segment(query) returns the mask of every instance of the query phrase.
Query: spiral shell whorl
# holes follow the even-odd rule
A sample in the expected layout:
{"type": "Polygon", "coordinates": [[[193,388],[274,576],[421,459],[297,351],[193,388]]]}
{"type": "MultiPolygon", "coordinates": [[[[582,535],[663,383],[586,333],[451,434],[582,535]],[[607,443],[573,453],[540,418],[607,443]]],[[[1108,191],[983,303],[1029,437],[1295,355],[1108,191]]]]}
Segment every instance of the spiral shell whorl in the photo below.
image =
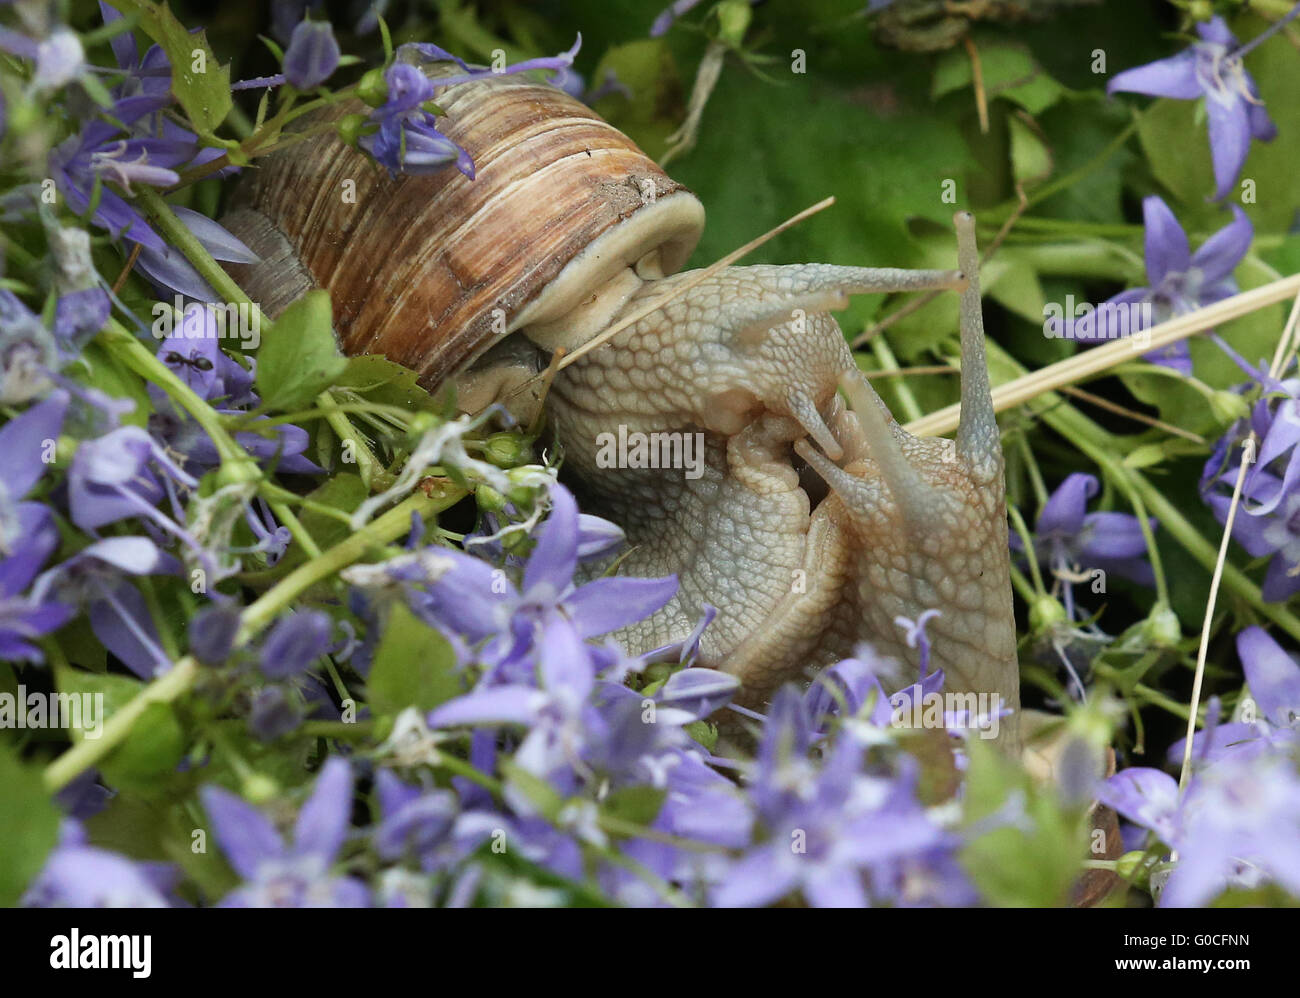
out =
{"type": "MultiPolygon", "coordinates": [[[[698,239],[704,212],[692,194],[667,176],[623,134],[557,88],[505,76],[454,86],[439,94],[440,128],[474,157],[477,176],[472,182],[451,166],[430,175],[390,177],[366,155],[330,137],[298,143],[266,158],[241,186],[224,223],[263,258],[260,264],[229,267],[248,293],[273,315],[312,285],[331,291],[336,332],[346,353],[381,353],[418,371],[424,384],[434,386],[492,345],[501,330],[561,316],[615,274],[658,247],[667,274],[681,267],[698,239]],[[345,199],[349,180],[355,184],[355,204],[345,199]]],[[[356,103],[336,106],[312,124],[364,109],[356,103]]]]}

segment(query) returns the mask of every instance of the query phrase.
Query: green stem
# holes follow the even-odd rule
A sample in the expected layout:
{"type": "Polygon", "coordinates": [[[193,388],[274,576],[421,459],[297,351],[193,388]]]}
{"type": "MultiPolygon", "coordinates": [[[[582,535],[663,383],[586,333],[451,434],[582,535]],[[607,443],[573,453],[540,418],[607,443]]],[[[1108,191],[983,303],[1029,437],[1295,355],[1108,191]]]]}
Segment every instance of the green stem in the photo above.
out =
{"type": "Polygon", "coordinates": [[[1031,604],[1039,594],[1030,582],[1016,566],[1010,566],[1011,578],[1014,587],[1026,604],[1031,604]]]}
{"type": "Polygon", "coordinates": [[[1019,430],[1016,434],[1018,446],[1040,510],[1045,506],[1049,497],[1042,474],[1026,433],[1019,430]]]}
{"type": "MultiPolygon", "coordinates": [[[[1139,120],[1136,114],[1132,121],[1094,157],[1075,170],[1035,190],[1028,198],[1028,207],[1032,207],[1083,179],[1103,166],[1109,158],[1113,155],[1137,132],[1139,120]]],[[[1004,218],[1009,216],[1012,207],[1004,218]]]]}
{"type": "MultiPolygon", "coordinates": [[[[1137,470],[1122,468],[1123,476],[1164,530],[1209,571],[1213,572],[1218,556],[1217,546],[1206,540],[1195,526],[1183,516],[1158,488],[1137,470]]],[[[1119,453],[1121,448],[1108,432],[1094,423],[1059,394],[1046,393],[1030,403],[1039,418],[1068,441],[1085,443],[1091,448],[1090,455],[1101,454],[1108,459],[1111,453],[1119,453]]],[[[1259,586],[1229,561],[1223,567],[1222,584],[1263,616],[1272,621],[1300,641],[1300,619],[1281,605],[1264,600],[1259,586]]],[[[1025,374],[1026,370],[1001,347],[990,341],[988,347],[990,364],[998,369],[1001,381],[1025,374]]]]}
{"type": "Polygon", "coordinates": [[[315,720],[303,722],[299,730],[303,735],[331,739],[344,739],[369,737],[374,732],[374,722],[369,720],[352,722],[315,720]]]}
{"type": "Polygon", "coordinates": [[[373,482],[379,481],[379,492],[392,485],[392,480],[381,463],[375,456],[364,438],[349,418],[344,413],[330,391],[326,390],[317,397],[318,406],[326,413],[325,420],[341,441],[350,442],[360,476],[367,489],[371,488],[373,482]]]}
{"type": "MultiPolygon", "coordinates": [[[[892,379],[895,383],[889,386],[893,390],[907,421],[922,418],[922,410],[905,378],[892,379]]],[[[891,371],[899,369],[899,365],[884,336],[876,336],[871,341],[871,348],[883,370],[891,371]]]]}
{"type": "Polygon", "coordinates": [[[115,320],[110,320],[108,326],[98,334],[98,341],[128,367],[147,380],[161,388],[195,420],[211,439],[223,464],[251,462],[251,458],[226,430],[218,414],[170,369],[164,364],[133,335],[115,320]]]}
{"type": "Polygon", "coordinates": [[[99,738],[82,740],[49,764],[44,772],[45,787],[52,793],[62,788],[83,771],[95,765],[126,738],[135,723],[151,704],[172,702],[192,687],[199,673],[199,663],[188,655],[176,663],[172,669],[154,681],[105,721],[99,738]]]}
{"type": "MultiPolygon", "coordinates": [[[[360,558],[374,545],[384,544],[399,537],[409,529],[411,513],[436,514],[464,496],[464,491],[449,485],[444,492],[432,497],[417,493],[332,548],[298,568],[246,609],[242,615],[235,645],[240,646],[253,639],[274,617],[312,585],[360,558]]],[[[95,765],[126,739],[136,721],[151,703],[169,703],[191,689],[200,674],[200,665],[191,657],[185,656],[171,670],[154,680],[106,721],[99,739],[86,739],[69,749],[47,766],[44,775],[45,785],[52,792],[62,788],[81,772],[95,765]]]]}
{"type": "Polygon", "coordinates": [[[1007,511],[1017,532],[1021,539],[1036,593],[1043,596],[1047,593],[1035,553],[1033,538],[1018,508],[1012,504],[1008,504],[1007,511]]]}
{"type": "Polygon", "coordinates": [[[246,305],[253,311],[255,320],[264,332],[272,325],[258,307],[216,261],[193,233],[189,230],[157,191],[142,185],[136,190],[136,199],[150,220],[161,232],[165,240],[177,248],[195,268],[203,279],[215,290],[219,297],[229,303],[246,305]]]}
{"type": "Polygon", "coordinates": [[[418,492],[316,558],[298,567],[248,607],[242,614],[238,642],[246,641],[268,624],[282,610],[313,585],[359,559],[373,546],[388,543],[409,531],[412,511],[426,517],[447,509],[467,493],[449,482],[444,484],[443,491],[432,496],[418,492]]]}
{"type": "Polygon", "coordinates": [[[288,528],[292,536],[299,544],[309,558],[317,558],[321,553],[319,546],[309,532],[305,529],[296,515],[285,503],[280,501],[268,500],[268,504],[277,518],[288,528]]]}

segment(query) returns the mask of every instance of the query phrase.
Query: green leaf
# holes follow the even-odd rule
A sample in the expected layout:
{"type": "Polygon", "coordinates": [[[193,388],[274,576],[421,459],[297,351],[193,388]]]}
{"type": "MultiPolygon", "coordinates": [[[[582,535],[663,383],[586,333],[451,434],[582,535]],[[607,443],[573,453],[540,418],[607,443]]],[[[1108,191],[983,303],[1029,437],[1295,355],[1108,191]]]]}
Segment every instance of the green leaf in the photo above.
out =
{"type": "Polygon", "coordinates": [[[125,14],[137,14],[141,28],[167,55],[172,68],[172,92],[201,136],[209,137],[222,122],[232,107],[229,65],[221,66],[207,41],[204,30],[193,34],[175,17],[165,3],[156,3],[149,0],[110,0],[113,6],[125,14]]]}
{"type": "Polygon", "coordinates": [[[58,665],[54,670],[56,686],[60,694],[90,694],[92,711],[88,713],[79,712],[79,724],[69,727],[70,734],[75,742],[87,737],[98,737],[97,732],[112,715],[133,699],[145,686],[140,680],[125,676],[93,673],[58,665]]]}
{"type": "Polygon", "coordinates": [[[22,764],[11,746],[0,744],[0,834],[0,907],[15,907],[25,890],[44,865],[47,856],[57,841],[60,815],[44,786],[39,768],[22,764]]]}
{"type": "Polygon", "coordinates": [[[661,155],[667,146],[667,140],[680,124],[662,112],[665,107],[671,107],[681,92],[681,84],[665,39],[647,38],[612,47],[603,56],[590,79],[598,86],[611,72],[631,93],[631,98],[619,91],[599,99],[594,106],[599,113],[631,138],[652,156],[661,155]]]}
{"type": "MultiPolygon", "coordinates": [[[[1036,62],[1030,52],[1016,43],[982,41],[978,47],[985,91],[989,99],[1003,98],[1019,105],[1032,114],[1038,114],[1054,104],[1068,91],[1048,75],[1036,62]]],[[[965,48],[953,48],[942,56],[935,71],[931,96],[936,99],[973,83],[973,75],[971,60],[965,48]]]]}
{"type": "Polygon", "coordinates": [[[1012,168],[1016,179],[1027,186],[1046,179],[1052,171],[1053,163],[1050,153],[1040,136],[1017,116],[1013,115],[1007,118],[1011,141],[1011,154],[1012,168]]]}
{"type": "Polygon", "coordinates": [[[99,343],[92,341],[85,346],[70,371],[79,382],[94,387],[115,398],[131,399],[135,404],[134,409],[122,417],[124,423],[143,427],[154,407],[147,393],[143,380],[120,363],[115,356],[103,348],[99,343]]]}
{"type": "Polygon", "coordinates": [[[564,805],[564,799],[545,780],[520,767],[513,759],[503,759],[500,768],[510,784],[521,791],[542,817],[553,822],[557,819],[564,805]]]}
{"type": "Polygon", "coordinates": [[[1042,328],[1045,298],[1037,273],[1030,263],[1012,249],[997,253],[981,271],[984,294],[998,302],[1008,309],[1042,328]]]}
{"type": "Polygon", "coordinates": [[[977,823],[1004,807],[1013,794],[1023,797],[1024,821],[1013,823],[996,822],[994,827],[973,839],[963,850],[962,861],[981,893],[995,905],[1022,907],[1062,907],[1068,900],[1070,889],[1086,854],[1086,841],[1081,823],[1061,809],[1053,797],[1032,783],[1023,770],[986,742],[974,738],[968,741],[969,763],[966,786],[966,814],[968,822],[977,823]]]}
{"type": "Polygon", "coordinates": [[[602,805],[602,811],[611,818],[638,826],[647,826],[657,817],[666,797],[666,791],[649,786],[629,786],[611,792],[602,805]]]}
{"type": "Polygon", "coordinates": [[[392,607],[373,663],[367,686],[370,704],[376,714],[394,714],[411,705],[426,712],[458,694],[461,688],[454,652],[445,638],[434,629],[416,618],[403,603],[395,603],[392,607]]]}
{"type": "Polygon", "coordinates": [[[88,619],[82,614],[60,629],[53,638],[62,650],[68,661],[93,673],[103,673],[107,671],[107,652],[102,642],[95,636],[88,619]]]}
{"type": "Polygon", "coordinates": [[[256,383],[265,405],[272,409],[291,410],[308,406],[317,394],[333,383],[345,370],[347,362],[339,353],[332,329],[332,310],[328,291],[314,290],[301,297],[285,310],[266,334],[258,355],[256,383]]]}
{"type": "MultiPolygon", "coordinates": [[[[370,493],[358,474],[340,472],[307,495],[314,502],[335,508],[349,514],[355,511],[370,493]]],[[[330,547],[346,538],[350,532],[350,526],[341,520],[307,508],[300,517],[303,527],[314,538],[322,549],[330,547]]]]}
{"type": "Polygon", "coordinates": [[[172,705],[152,702],[138,717],[125,741],[104,760],[101,767],[107,781],[115,787],[134,789],[150,796],[166,791],[168,781],[162,778],[173,773],[185,752],[185,736],[172,705]]]}
{"type": "MultiPolygon", "coordinates": [[[[155,703],[148,706],[133,725],[127,737],[100,765],[112,785],[152,794],[162,792],[165,787],[159,776],[173,773],[184,752],[185,736],[173,709],[169,704],[155,703]]],[[[119,710],[144,689],[144,683],[131,677],[93,673],[58,665],[54,674],[60,697],[69,698],[61,702],[60,710],[78,723],[67,725],[74,742],[101,737],[104,724],[119,710]]]]}
{"type": "Polygon", "coordinates": [[[418,384],[418,374],[405,366],[378,355],[363,355],[348,359],[344,370],[334,383],[336,388],[349,390],[374,402],[410,408],[424,408],[429,400],[429,393],[418,384]]]}

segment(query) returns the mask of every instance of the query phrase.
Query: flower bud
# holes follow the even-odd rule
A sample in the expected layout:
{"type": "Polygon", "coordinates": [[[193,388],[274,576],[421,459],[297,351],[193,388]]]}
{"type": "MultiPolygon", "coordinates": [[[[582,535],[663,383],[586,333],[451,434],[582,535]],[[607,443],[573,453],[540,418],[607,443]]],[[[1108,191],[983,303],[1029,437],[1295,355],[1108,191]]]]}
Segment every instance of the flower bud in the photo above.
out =
{"type": "Polygon", "coordinates": [[[1239,394],[1225,390],[1217,390],[1210,395],[1209,402],[1212,413],[1222,423],[1230,423],[1247,417],[1250,411],[1250,407],[1246,400],[1239,394]]]}
{"type": "Polygon", "coordinates": [[[1068,621],[1068,616],[1064,607],[1059,601],[1052,597],[1044,595],[1036,598],[1029,610],[1029,621],[1031,632],[1035,635],[1041,635],[1047,633],[1057,626],[1068,621]]]}
{"type": "Polygon", "coordinates": [[[299,90],[310,90],[319,86],[337,69],[340,58],[340,50],[329,22],[304,20],[295,27],[284,57],[284,73],[288,82],[299,90]]]}
{"type": "Polygon", "coordinates": [[[1171,648],[1176,646],[1182,637],[1181,623],[1172,609],[1165,604],[1157,604],[1141,626],[1143,636],[1153,645],[1159,648],[1171,648]]]}
{"type": "Polygon", "coordinates": [[[475,491],[475,495],[478,507],[481,511],[489,513],[498,513],[503,512],[507,504],[505,497],[486,484],[480,484],[475,491]]]}
{"type": "Polygon", "coordinates": [[[206,665],[220,665],[228,659],[233,649],[240,622],[240,607],[232,601],[211,604],[199,611],[190,621],[188,627],[189,648],[192,655],[206,665]]]}
{"type": "Polygon", "coordinates": [[[242,781],[241,790],[242,796],[253,804],[263,804],[277,796],[280,788],[277,782],[269,776],[259,773],[253,773],[242,781]]]}
{"type": "Polygon", "coordinates": [[[368,121],[368,116],[358,113],[345,115],[338,123],[336,129],[341,139],[350,146],[356,146],[363,134],[368,121]]]}
{"type": "Polygon", "coordinates": [[[1147,854],[1141,850],[1135,850],[1123,854],[1116,862],[1115,872],[1120,877],[1140,887],[1145,885],[1149,875],[1149,864],[1147,860],[1147,854]]]}
{"type": "Polygon", "coordinates": [[[490,435],[485,442],[484,455],[487,460],[501,468],[511,468],[527,461],[531,456],[531,449],[526,440],[517,433],[509,432],[501,432],[490,435]]]}
{"type": "Polygon", "coordinates": [[[227,485],[260,481],[263,477],[262,469],[251,459],[225,460],[215,475],[215,483],[218,489],[227,485]]]}
{"type": "Polygon", "coordinates": [[[363,75],[357,86],[357,94],[363,102],[372,107],[378,107],[384,104],[388,98],[388,88],[384,70],[380,69],[371,69],[363,75]]]}
{"type": "Polygon", "coordinates": [[[752,10],[749,0],[725,0],[716,7],[719,26],[719,39],[735,48],[740,45],[752,19],[752,10]]]}

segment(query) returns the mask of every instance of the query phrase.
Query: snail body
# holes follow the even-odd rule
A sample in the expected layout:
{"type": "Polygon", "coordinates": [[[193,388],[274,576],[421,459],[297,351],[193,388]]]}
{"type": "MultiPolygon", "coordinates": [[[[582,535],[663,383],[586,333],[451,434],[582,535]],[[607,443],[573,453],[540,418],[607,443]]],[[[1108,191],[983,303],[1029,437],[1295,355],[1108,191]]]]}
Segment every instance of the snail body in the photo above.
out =
{"type": "MultiPolygon", "coordinates": [[[[454,380],[459,405],[471,412],[499,400],[514,405],[557,349],[571,353],[625,318],[616,333],[557,372],[544,405],[583,503],[623,527],[632,550],[620,568],[629,575],[678,575],[679,595],[658,614],[618,635],[633,655],[687,637],[709,604],[719,611],[701,641],[701,662],[739,675],[745,704],[761,707],[783,680],[807,678],[868,640],[898,661],[897,686],[914,681],[918,658],[893,619],[941,610],[929,629],[950,690],[994,694],[1013,711],[1019,703],[1000,446],[985,365],[972,220],[958,216],[962,271],[918,271],[815,265],[728,267],[709,274],[678,274],[702,232],[704,208],[624,136],[563,91],[513,78],[492,78],[451,86],[439,95],[447,134],[473,156],[478,174],[472,181],[453,170],[391,179],[342,142],[273,153],[242,185],[224,223],[263,259],[229,269],[272,316],[313,286],[330,290],[340,345],[349,353],[381,353],[415,370],[430,389],[454,380]],[[918,440],[902,430],[858,371],[831,311],[845,306],[848,294],[962,287],[962,425],[956,441],[918,440]],[[695,473],[649,464],[610,467],[601,450],[619,434],[697,442],[695,473]]],[[[1002,740],[1015,745],[1014,721],[1006,721],[1002,740]]]]}

